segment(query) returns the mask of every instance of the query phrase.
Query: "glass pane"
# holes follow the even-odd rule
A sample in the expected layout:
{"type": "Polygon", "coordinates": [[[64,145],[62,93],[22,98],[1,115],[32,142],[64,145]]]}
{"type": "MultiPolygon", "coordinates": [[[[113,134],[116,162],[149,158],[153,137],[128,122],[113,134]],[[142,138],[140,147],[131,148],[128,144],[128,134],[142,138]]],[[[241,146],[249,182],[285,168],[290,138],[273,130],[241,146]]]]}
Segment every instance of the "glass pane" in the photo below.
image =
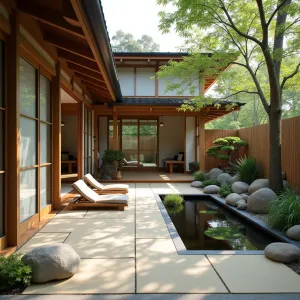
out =
{"type": "Polygon", "coordinates": [[[157,120],[140,120],[140,131],[139,135],[140,141],[140,162],[143,163],[143,166],[152,167],[156,167],[157,145],[157,120]]]}
{"type": "Polygon", "coordinates": [[[88,156],[88,135],[86,134],[84,134],[85,138],[85,150],[84,157],[87,158],[88,156]]]}
{"type": "Polygon", "coordinates": [[[84,132],[88,132],[87,131],[88,118],[87,109],[84,109],[84,132]]]}
{"type": "Polygon", "coordinates": [[[0,81],[1,85],[0,96],[0,107],[5,107],[5,99],[4,86],[5,70],[4,55],[5,51],[4,46],[4,42],[0,40],[0,81]]]}
{"type": "Polygon", "coordinates": [[[0,174],[0,237],[2,237],[5,233],[5,196],[5,176],[4,174],[0,174]]]}
{"type": "Polygon", "coordinates": [[[127,161],[127,166],[137,167],[138,165],[138,120],[122,120],[122,151],[124,152],[126,161],[127,161]]]}
{"type": "Polygon", "coordinates": [[[5,150],[5,121],[4,123],[5,112],[1,110],[0,111],[0,172],[1,170],[3,171],[5,167],[4,166],[5,156],[4,158],[5,150]]]}
{"type": "Polygon", "coordinates": [[[29,170],[21,171],[20,176],[20,222],[24,221],[35,214],[37,211],[36,200],[37,196],[36,183],[36,169],[33,169],[29,170]]]}
{"type": "Polygon", "coordinates": [[[51,204],[52,192],[52,174],[51,169],[52,171],[52,166],[46,166],[40,168],[40,207],[42,208],[50,204],[51,204]]]}
{"type": "Polygon", "coordinates": [[[51,82],[47,78],[42,75],[40,75],[40,119],[43,121],[49,122],[51,123],[52,122],[51,117],[51,82]]]}
{"type": "Polygon", "coordinates": [[[36,125],[37,121],[23,117],[21,117],[20,120],[20,124],[21,142],[20,146],[21,160],[21,167],[23,167],[32,166],[37,164],[36,155],[36,125]]]}
{"type": "Polygon", "coordinates": [[[40,160],[41,164],[45,163],[49,163],[52,161],[51,158],[51,125],[43,124],[45,123],[40,123],[40,154],[41,152],[40,160]]]}
{"type": "Polygon", "coordinates": [[[88,125],[88,132],[91,136],[92,132],[92,114],[89,110],[88,113],[88,122],[89,120],[88,125]]]}
{"type": "Polygon", "coordinates": [[[33,117],[37,117],[36,98],[36,69],[27,62],[24,59],[20,58],[20,113],[23,114],[33,117]]]}

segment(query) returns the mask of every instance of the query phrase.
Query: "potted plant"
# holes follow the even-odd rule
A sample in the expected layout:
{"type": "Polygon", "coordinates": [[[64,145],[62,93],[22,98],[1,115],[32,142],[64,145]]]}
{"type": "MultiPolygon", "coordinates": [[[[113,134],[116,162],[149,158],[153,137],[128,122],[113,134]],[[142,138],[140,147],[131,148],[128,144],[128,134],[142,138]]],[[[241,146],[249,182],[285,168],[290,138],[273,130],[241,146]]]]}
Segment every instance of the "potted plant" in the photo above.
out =
{"type": "Polygon", "coordinates": [[[120,169],[119,171],[118,168],[118,166],[120,162],[124,159],[124,153],[120,150],[112,150],[106,149],[108,150],[105,150],[102,158],[103,162],[107,162],[108,163],[113,164],[114,171],[112,175],[113,179],[117,179],[119,180],[122,178],[120,169]]]}

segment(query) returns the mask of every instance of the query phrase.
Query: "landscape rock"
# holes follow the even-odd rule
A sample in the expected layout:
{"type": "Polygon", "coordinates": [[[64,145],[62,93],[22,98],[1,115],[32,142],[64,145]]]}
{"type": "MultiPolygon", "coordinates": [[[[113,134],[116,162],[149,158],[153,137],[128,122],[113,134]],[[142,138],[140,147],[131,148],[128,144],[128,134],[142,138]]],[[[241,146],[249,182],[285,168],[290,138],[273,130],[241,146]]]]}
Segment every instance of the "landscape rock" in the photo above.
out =
{"type": "Polygon", "coordinates": [[[264,253],[266,257],[274,261],[284,263],[291,263],[299,260],[300,256],[300,249],[296,246],[291,244],[278,242],[277,242],[269,244],[266,248],[265,247],[264,253]]]}
{"type": "Polygon", "coordinates": [[[70,245],[62,243],[56,243],[58,244],[47,245],[35,248],[27,253],[22,257],[22,262],[25,264],[30,266],[32,270],[32,277],[31,281],[35,283],[42,283],[47,282],[53,280],[59,280],[68,278],[74,275],[78,270],[80,263],[80,257],[70,245]]]}
{"type": "Polygon", "coordinates": [[[245,201],[246,200],[241,200],[237,202],[237,209],[242,210],[246,210],[247,209],[247,205],[245,201]]]}
{"type": "Polygon", "coordinates": [[[241,181],[237,181],[232,184],[232,191],[235,193],[240,194],[247,193],[248,191],[249,185],[246,183],[241,181]]]}
{"type": "Polygon", "coordinates": [[[215,185],[208,185],[210,186],[206,186],[203,190],[204,193],[209,194],[217,194],[219,192],[220,188],[219,186],[215,185]]]}
{"type": "Polygon", "coordinates": [[[284,180],[283,181],[283,187],[288,187],[289,186],[288,181],[284,180]]]}
{"type": "Polygon", "coordinates": [[[240,194],[240,196],[241,196],[244,201],[245,199],[245,202],[247,202],[249,197],[249,195],[245,194],[240,194]]]}
{"type": "Polygon", "coordinates": [[[241,196],[239,194],[235,193],[232,193],[228,195],[225,200],[226,204],[233,206],[236,206],[238,201],[242,200],[241,196]]]}
{"type": "Polygon", "coordinates": [[[276,200],[277,196],[271,189],[267,188],[261,188],[249,196],[247,203],[247,209],[248,211],[253,213],[264,214],[268,213],[269,206],[271,201],[276,200]]]}
{"type": "Polygon", "coordinates": [[[300,241],[300,225],[295,225],[293,226],[287,230],[286,235],[291,239],[298,241],[300,241]]]}
{"type": "Polygon", "coordinates": [[[208,179],[212,180],[210,179],[212,179],[216,180],[219,175],[223,173],[224,172],[220,169],[218,168],[214,168],[212,169],[207,173],[208,179]]]}
{"type": "Polygon", "coordinates": [[[240,179],[239,175],[235,175],[228,180],[228,184],[232,184],[238,181],[240,181],[240,179]]]}
{"type": "Polygon", "coordinates": [[[113,163],[112,163],[102,160],[102,162],[99,172],[100,170],[100,178],[106,180],[110,180],[112,179],[112,175],[115,171],[115,167],[114,167],[113,163]]]}
{"type": "Polygon", "coordinates": [[[269,186],[269,180],[267,179],[258,179],[254,181],[253,181],[249,187],[248,190],[249,194],[251,194],[255,192],[260,189],[264,188],[268,188],[269,186]]]}
{"type": "Polygon", "coordinates": [[[201,188],[202,184],[202,182],[200,181],[195,181],[191,182],[191,187],[200,188],[201,188]]]}
{"type": "Polygon", "coordinates": [[[223,173],[221,174],[217,177],[217,181],[220,185],[227,184],[230,179],[232,178],[231,175],[230,175],[227,173],[223,173]]]}

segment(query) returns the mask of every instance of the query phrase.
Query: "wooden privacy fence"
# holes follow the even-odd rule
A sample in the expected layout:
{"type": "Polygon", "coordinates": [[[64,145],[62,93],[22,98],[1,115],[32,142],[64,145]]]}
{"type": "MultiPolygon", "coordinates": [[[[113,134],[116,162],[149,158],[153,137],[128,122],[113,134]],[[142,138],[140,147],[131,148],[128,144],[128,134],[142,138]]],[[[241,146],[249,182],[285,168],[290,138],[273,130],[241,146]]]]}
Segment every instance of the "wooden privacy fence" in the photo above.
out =
{"type": "MultiPolygon", "coordinates": [[[[236,130],[205,130],[206,138],[205,150],[210,147],[215,139],[227,136],[237,136],[249,143],[246,153],[248,157],[255,157],[262,164],[263,174],[264,178],[269,176],[269,124],[264,124],[264,125],[236,130]]],[[[282,170],[286,173],[289,184],[296,189],[300,189],[300,116],[283,120],[281,124],[282,128],[281,142],[282,148],[282,170]]],[[[216,166],[222,161],[206,156],[206,169],[208,170],[216,166]]]]}

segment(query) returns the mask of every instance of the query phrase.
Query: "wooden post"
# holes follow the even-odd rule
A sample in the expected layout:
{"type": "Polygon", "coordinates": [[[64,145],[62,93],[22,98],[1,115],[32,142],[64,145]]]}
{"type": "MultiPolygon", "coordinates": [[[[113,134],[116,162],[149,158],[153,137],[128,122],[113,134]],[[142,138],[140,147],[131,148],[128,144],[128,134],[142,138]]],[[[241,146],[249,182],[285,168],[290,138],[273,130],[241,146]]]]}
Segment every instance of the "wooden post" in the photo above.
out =
{"type": "Polygon", "coordinates": [[[7,246],[20,246],[20,134],[19,111],[19,62],[20,58],[19,49],[20,42],[19,25],[19,13],[15,10],[13,10],[11,16],[11,34],[8,39],[7,50],[7,99],[8,97],[7,106],[7,136],[9,137],[7,140],[7,148],[9,152],[7,156],[7,195],[8,195],[6,203],[7,207],[7,246]]]}
{"type": "Polygon", "coordinates": [[[118,150],[118,117],[116,112],[114,112],[113,115],[113,148],[114,150],[118,150]]]}
{"type": "Polygon", "coordinates": [[[99,118],[98,114],[94,111],[94,137],[93,135],[94,143],[94,174],[96,174],[98,173],[99,165],[98,157],[99,147],[99,118]]]}
{"type": "Polygon", "coordinates": [[[205,159],[206,155],[205,150],[206,152],[205,145],[205,123],[204,112],[200,112],[199,121],[199,151],[200,165],[200,169],[205,172],[206,171],[205,166],[205,159]]]}
{"type": "Polygon", "coordinates": [[[60,85],[61,79],[61,65],[58,60],[56,63],[56,75],[53,80],[53,140],[53,188],[53,209],[57,210],[61,208],[61,89],[60,85]]]}
{"type": "Polygon", "coordinates": [[[77,165],[78,179],[80,179],[82,178],[83,170],[83,149],[84,145],[83,136],[84,138],[83,129],[83,119],[84,103],[82,102],[81,104],[81,102],[77,104],[78,106],[78,119],[77,138],[77,153],[78,151],[77,165]]]}

